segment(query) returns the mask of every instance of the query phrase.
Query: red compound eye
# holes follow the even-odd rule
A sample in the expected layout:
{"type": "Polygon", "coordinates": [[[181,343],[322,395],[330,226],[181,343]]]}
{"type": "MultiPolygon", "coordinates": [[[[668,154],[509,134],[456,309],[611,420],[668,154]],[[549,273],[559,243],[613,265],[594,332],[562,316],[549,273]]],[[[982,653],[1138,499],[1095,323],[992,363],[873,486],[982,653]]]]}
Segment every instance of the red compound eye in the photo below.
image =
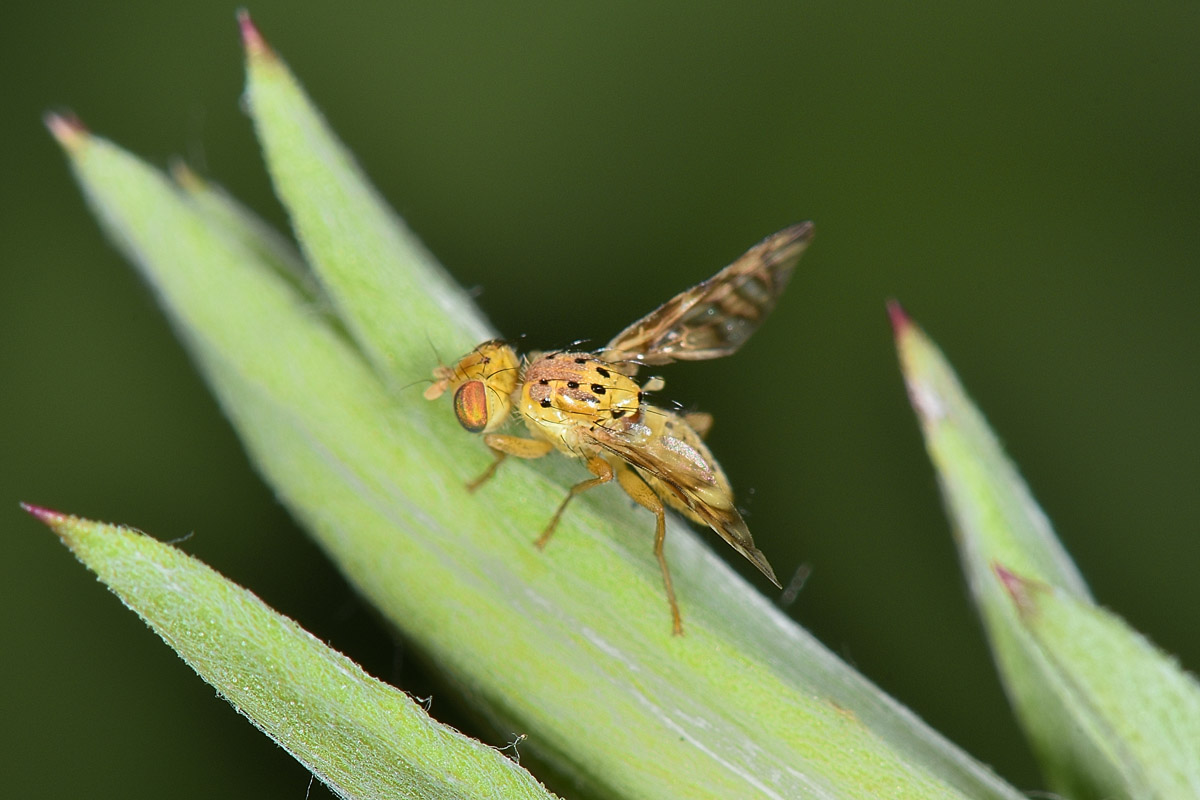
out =
{"type": "Polygon", "coordinates": [[[473,433],[480,433],[486,428],[488,421],[488,411],[485,384],[481,381],[476,380],[466,382],[457,389],[454,396],[454,409],[458,420],[465,429],[473,433]]]}

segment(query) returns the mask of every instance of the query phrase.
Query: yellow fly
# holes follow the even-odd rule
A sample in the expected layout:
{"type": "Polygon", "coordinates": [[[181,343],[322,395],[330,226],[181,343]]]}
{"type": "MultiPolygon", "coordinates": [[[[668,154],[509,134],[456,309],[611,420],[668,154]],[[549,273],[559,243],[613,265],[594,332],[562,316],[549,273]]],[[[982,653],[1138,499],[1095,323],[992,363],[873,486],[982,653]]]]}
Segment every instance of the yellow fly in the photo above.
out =
{"type": "Polygon", "coordinates": [[[485,341],[451,367],[438,366],[425,397],[432,400],[451,390],[456,418],[467,431],[482,434],[496,461],[467,487],[472,492],[490,478],[505,457],[539,458],[555,450],[584,460],[593,477],[573,485],[535,544],[544,548],[571,498],[614,479],[639,504],[655,514],[657,521],[654,551],[661,569],[676,635],[684,631],[664,553],[665,521],[663,501],[696,522],[708,525],[775,584],[780,585],[734,504],[730,483],[703,441],[713,421],[706,413],[678,413],[647,403],[644,393],[662,388],[662,379],[635,380],[639,367],[721,357],[734,353],[770,313],[812,235],[813,225],[806,221],[771,235],[708,280],[686,290],[625,329],[598,352],[534,352],[522,360],[511,346],[499,340],[485,341]],[[493,432],[509,420],[515,407],[532,439],[493,432]]]}

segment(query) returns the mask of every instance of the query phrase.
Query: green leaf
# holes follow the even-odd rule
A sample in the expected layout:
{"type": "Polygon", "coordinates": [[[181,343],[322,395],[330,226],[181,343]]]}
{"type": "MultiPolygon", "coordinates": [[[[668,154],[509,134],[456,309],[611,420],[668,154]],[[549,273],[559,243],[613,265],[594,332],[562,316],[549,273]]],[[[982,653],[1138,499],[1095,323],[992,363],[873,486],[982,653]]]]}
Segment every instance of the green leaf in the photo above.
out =
{"type": "Polygon", "coordinates": [[[322,293],[318,284],[293,244],[219,187],[203,179],[181,161],[174,161],[171,167],[172,177],[199,213],[207,218],[212,227],[224,230],[252,250],[261,262],[273,270],[301,294],[305,300],[315,303],[321,302],[322,293]]]}
{"type": "Polygon", "coordinates": [[[434,721],[409,696],[367,675],[354,663],[201,562],[139,532],[26,506],[29,511],[53,529],[74,554],[235,708],[314,773],[341,798],[552,798],[531,775],[495,750],[434,721]]]}
{"type": "Polygon", "coordinates": [[[241,17],[248,73],[244,99],[253,120],[277,194],[288,210],[303,252],[360,347],[387,382],[396,377],[401,385],[429,375],[430,346],[412,348],[401,343],[427,337],[441,348],[464,352],[493,334],[468,298],[372,187],[341,142],[335,138],[285,66],[262,39],[245,14],[241,17]]]}
{"type": "MultiPolygon", "coordinates": [[[[995,573],[1010,595],[1020,625],[1051,669],[1075,721],[1121,774],[1123,796],[1142,798],[1171,798],[1200,797],[1200,684],[1117,616],[1044,583],[1025,579],[997,565],[995,573]]],[[[1107,796],[1119,790],[1115,787],[1101,790],[1107,796]]]]}
{"type": "Polygon", "coordinates": [[[157,172],[100,139],[78,132],[64,142],[74,169],[100,220],[150,281],[262,473],[357,587],[490,717],[530,736],[525,743],[591,796],[689,797],[1018,798],[1018,793],[935,733],[805,634],[702,544],[690,529],[672,519],[666,542],[688,635],[674,638],[651,543],[654,522],[615,492],[593,492],[573,505],[545,553],[531,545],[581,468],[562,459],[506,465],[486,487],[470,495],[462,485],[490,461],[482,444],[459,428],[449,407],[392,386],[428,378],[432,367],[428,336],[442,349],[467,348],[489,334],[478,315],[371,189],[284,67],[247,23],[249,103],[274,178],[305,253],[349,336],[313,311],[308,299],[269,265],[237,226],[202,213],[157,172]]]}
{"type": "Polygon", "coordinates": [[[983,617],[994,655],[1015,708],[1053,789],[1069,797],[1175,798],[1200,796],[1200,695],[1195,681],[1114,616],[1098,608],[1040,508],[938,349],[895,305],[891,308],[899,353],[910,399],[922,426],[927,449],[935,466],[969,585],[983,617]]]}

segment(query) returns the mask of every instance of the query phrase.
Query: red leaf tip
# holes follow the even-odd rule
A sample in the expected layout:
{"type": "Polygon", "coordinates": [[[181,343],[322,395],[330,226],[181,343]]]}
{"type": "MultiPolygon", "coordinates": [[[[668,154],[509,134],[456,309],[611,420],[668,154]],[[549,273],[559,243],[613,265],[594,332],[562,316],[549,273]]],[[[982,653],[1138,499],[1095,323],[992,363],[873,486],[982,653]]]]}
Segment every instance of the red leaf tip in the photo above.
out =
{"type": "Polygon", "coordinates": [[[84,140],[88,132],[86,128],[77,116],[70,112],[59,112],[47,111],[43,116],[43,122],[51,134],[64,149],[71,150],[77,148],[84,140]]]}
{"type": "Polygon", "coordinates": [[[998,563],[993,563],[993,570],[1008,592],[1015,597],[1024,594],[1024,586],[1023,582],[1019,577],[1004,566],[998,563]]]}
{"type": "Polygon", "coordinates": [[[254,23],[247,9],[241,7],[236,13],[238,23],[244,48],[248,56],[262,56],[270,53],[270,48],[254,23]]]}
{"type": "Polygon", "coordinates": [[[1040,592],[1050,588],[1037,580],[1021,577],[998,562],[992,562],[992,569],[1011,598],[1019,613],[1025,616],[1033,614],[1037,609],[1037,599],[1040,592]]]}
{"type": "Polygon", "coordinates": [[[66,519],[68,515],[46,508],[28,503],[22,502],[20,505],[22,509],[36,518],[43,523],[51,526],[66,519]]]}
{"type": "Polygon", "coordinates": [[[894,334],[897,338],[901,335],[912,325],[912,321],[898,301],[894,299],[889,299],[886,304],[887,310],[894,334]]]}

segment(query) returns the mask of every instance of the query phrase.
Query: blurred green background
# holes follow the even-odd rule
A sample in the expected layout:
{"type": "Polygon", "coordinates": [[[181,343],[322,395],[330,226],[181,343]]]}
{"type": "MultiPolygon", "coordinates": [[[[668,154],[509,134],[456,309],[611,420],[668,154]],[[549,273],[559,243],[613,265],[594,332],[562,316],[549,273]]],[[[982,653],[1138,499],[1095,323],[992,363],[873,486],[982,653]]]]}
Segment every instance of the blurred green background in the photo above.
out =
{"type": "MultiPolygon", "coordinates": [[[[814,571],[789,613],[882,687],[1021,789],[1042,785],[1001,692],[957,568],[951,537],[894,360],[883,302],[896,296],[942,346],[1016,460],[1100,599],[1192,669],[1200,667],[1196,573],[1200,566],[1200,314],[1200,11],[1195,4],[796,2],[756,3],[361,3],[257,2],[249,9],[382,191],[507,336],[526,334],[531,347],[604,339],[787,222],[814,218],[819,235],[774,317],[738,357],[666,370],[671,397],[716,414],[712,443],[738,490],[756,539],[784,579],[803,563],[814,571]]],[[[194,533],[184,546],[387,679],[418,694],[434,691],[433,711],[500,746],[511,740],[457,715],[455,699],[377,622],[262,486],[149,294],[97,231],[39,117],[46,108],[71,107],[95,131],[162,166],[176,154],[285,228],[239,100],[243,68],[231,6],[203,2],[76,5],[52,2],[0,10],[0,63],[3,73],[0,329],[0,501],[4,522],[0,753],[9,797],[303,797],[308,774],[225,705],[16,505],[20,500],[139,527],[165,540],[194,533]]]]}

